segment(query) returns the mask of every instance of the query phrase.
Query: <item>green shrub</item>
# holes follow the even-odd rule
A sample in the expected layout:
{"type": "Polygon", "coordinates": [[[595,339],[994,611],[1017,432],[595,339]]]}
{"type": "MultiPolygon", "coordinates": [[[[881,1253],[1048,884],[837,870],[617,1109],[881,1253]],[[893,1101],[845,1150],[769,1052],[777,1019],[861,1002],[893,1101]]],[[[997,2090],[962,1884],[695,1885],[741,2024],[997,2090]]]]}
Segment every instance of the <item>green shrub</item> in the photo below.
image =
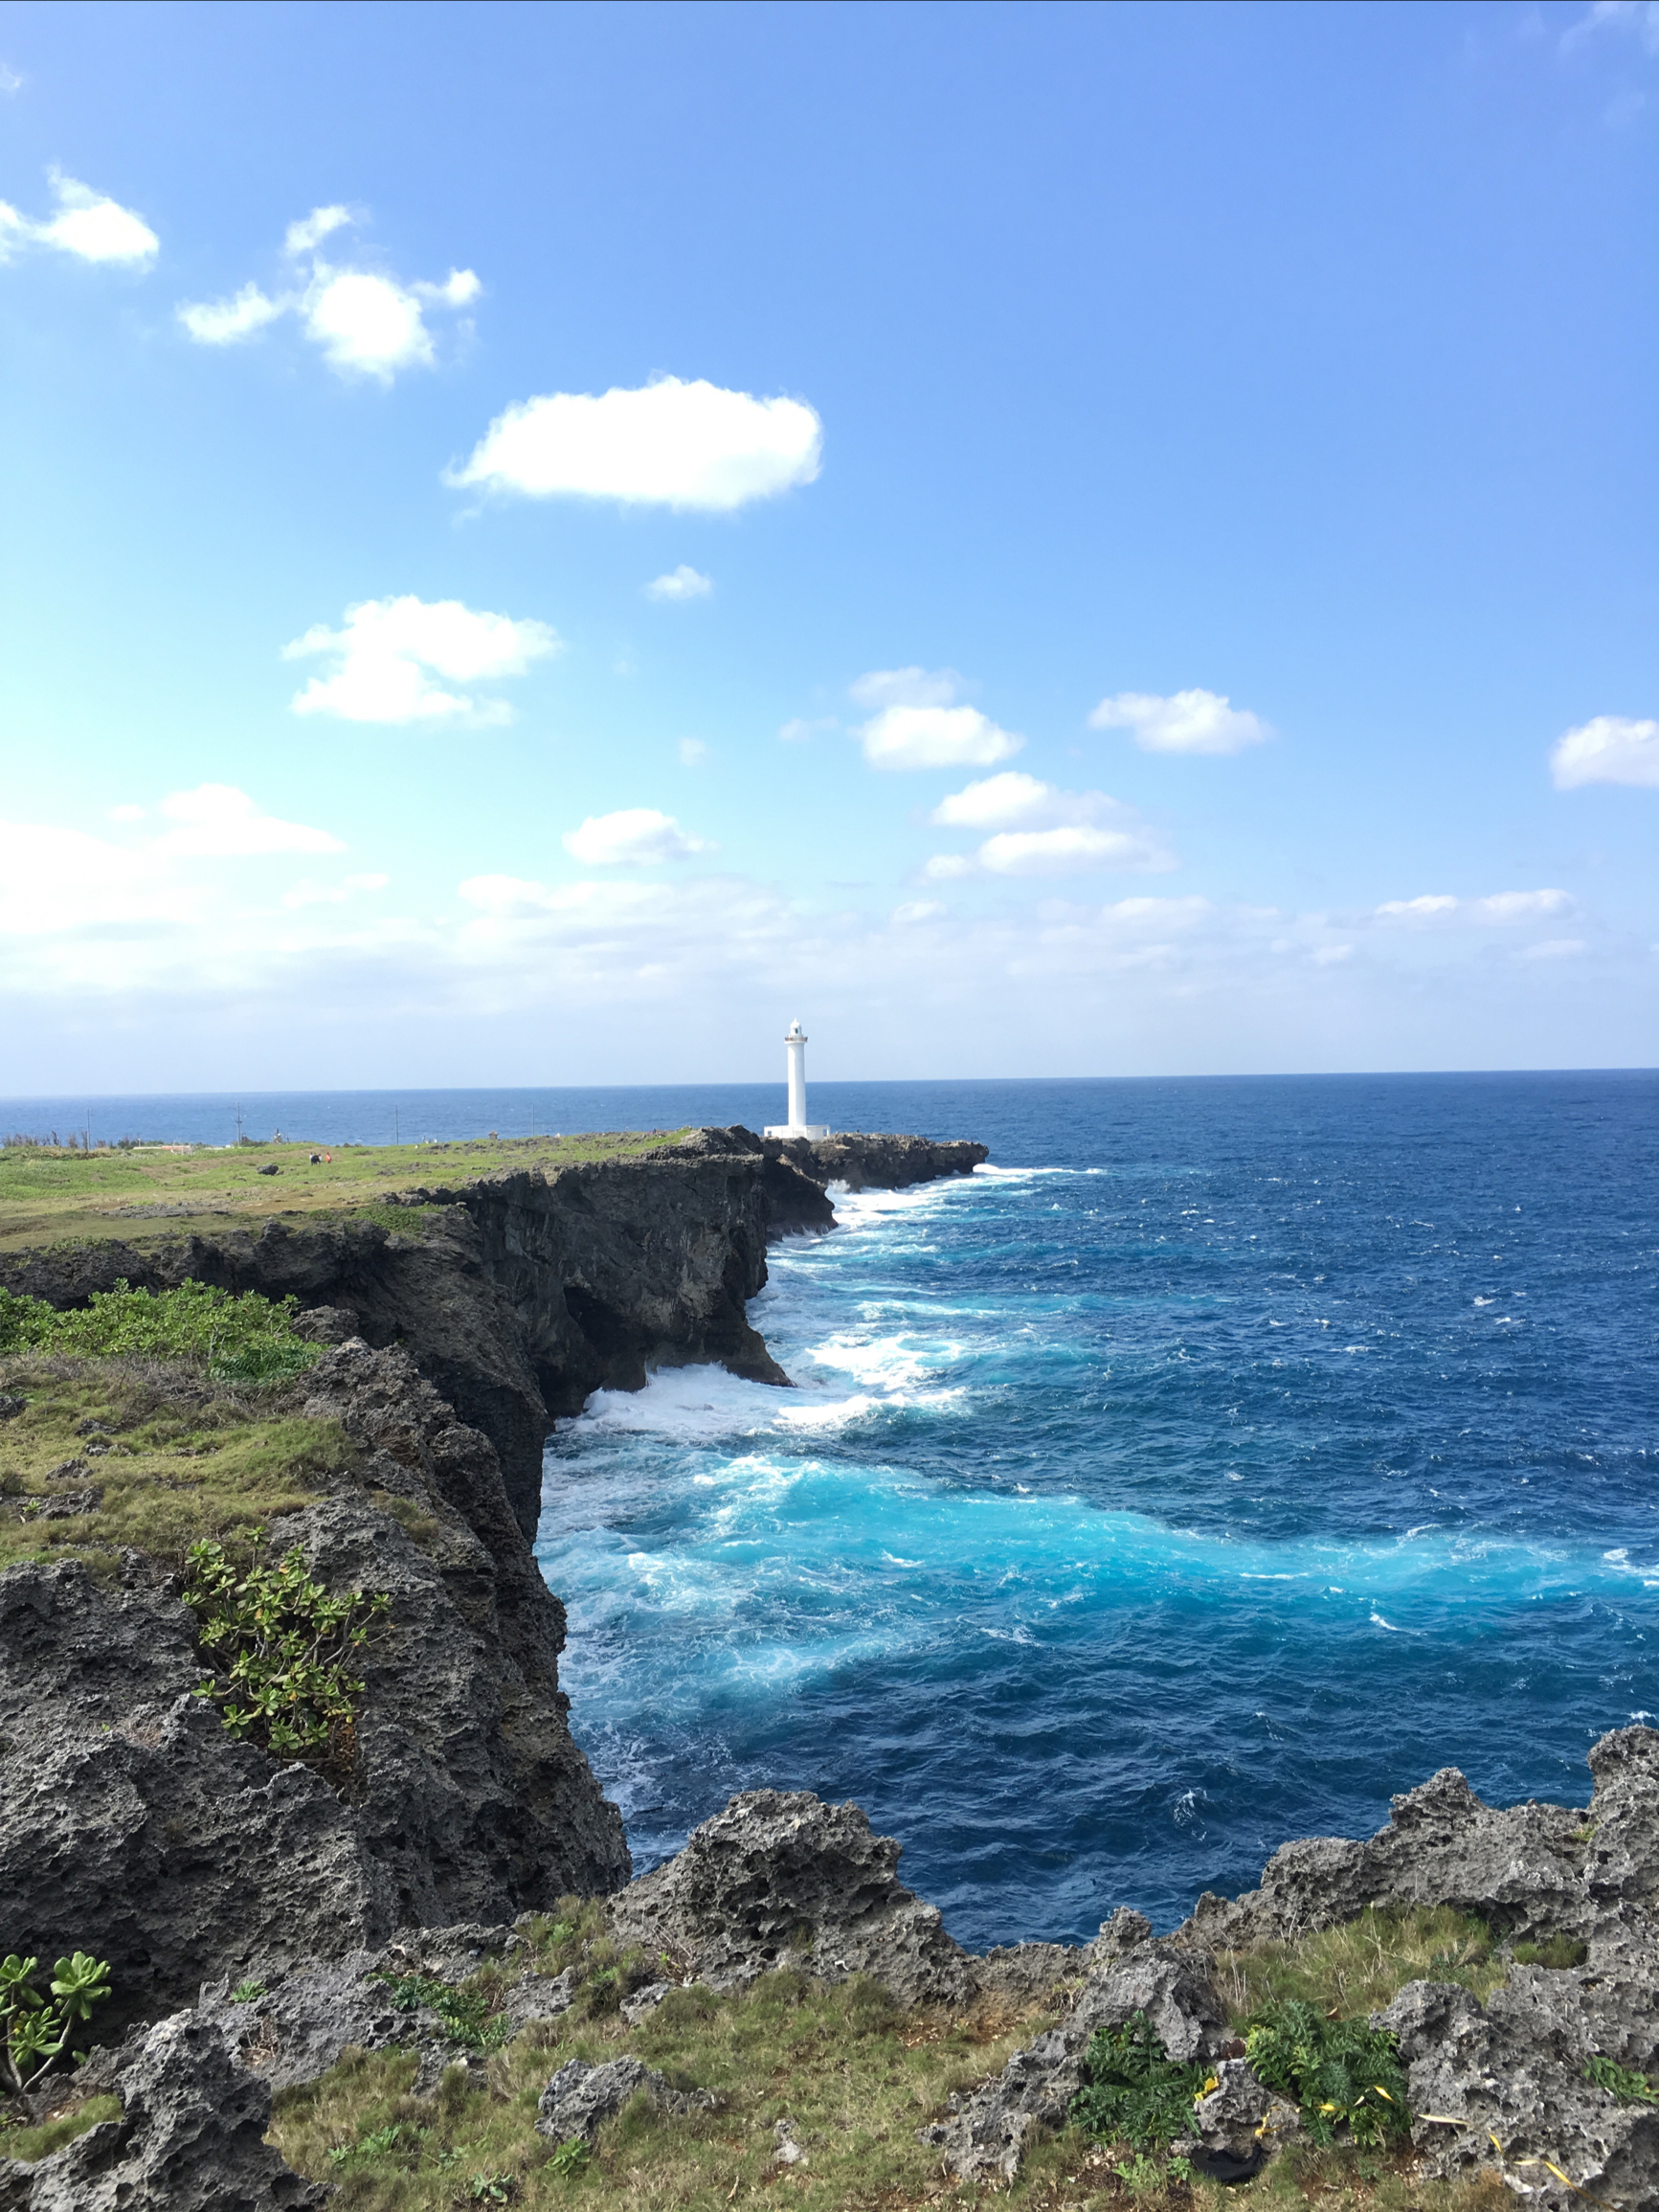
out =
{"type": "Polygon", "coordinates": [[[347,1669],[391,1607],[388,1594],[368,1595],[360,1590],[335,1596],[311,1577],[302,1551],[294,1546],[276,1565],[259,1566],[257,1551],[263,1530],[253,1531],[253,1563],[241,1574],[218,1542],[202,1540],[189,1547],[184,1602],[201,1615],[200,1644],[217,1669],[194,1693],[221,1705],[224,1727],[238,1736],[249,1736],[277,1756],[297,1757],[348,1750],[356,1700],[366,1685],[347,1669]]]}
{"type": "Polygon", "coordinates": [[[1623,2104],[1659,2104],[1659,2094],[1645,2074],[1624,2067],[1610,2058],[1599,2054],[1591,2057],[1584,2069],[1585,2078],[1623,2104]]]}
{"type": "Polygon", "coordinates": [[[94,2005],[109,1997],[108,1965],[78,1951],[71,1957],[57,1959],[46,1996],[33,1986],[39,1960],[12,1953],[0,1962],[0,2081],[15,2093],[40,2081],[65,2050],[72,2026],[88,2019],[94,2005]]]}
{"type": "Polygon", "coordinates": [[[299,1374],[318,1358],[317,1348],[294,1333],[295,1298],[275,1301],[252,1291],[238,1295],[191,1279],[160,1293],[131,1288],[123,1278],[111,1291],[92,1293],[87,1308],[62,1312],[39,1298],[0,1290],[0,1352],[34,1350],[87,1357],[200,1358],[207,1360],[210,1375],[229,1380],[263,1381],[299,1374]]]}
{"type": "Polygon", "coordinates": [[[1072,2103],[1071,2118],[1106,2141],[1126,2141],[1138,2153],[1160,2150],[1191,2129],[1194,2102],[1204,2093],[1210,2072],[1206,2065],[1173,2062],[1143,2013],[1137,2012],[1122,2026],[1096,2030],[1085,2058],[1086,2084],[1072,2103]]]}
{"type": "Polygon", "coordinates": [[[398,1977],[381,1972],[373,1977],[388,1983],[390,2001],[395,2009],[408,2012],[426,2008],[437,2016],[451,2039],[480,2052],[499,2049],[505,2042],[512,2026],[506,2014],[493,2014],[489,1995],[480,1988],[460,1988],[436,1978],[415,1975],[398,1977]]]}
{"type": "Polygon", "coordinates": [[[1344,2124],[1356,2143],[1379,2148],[1409,2133],[1407,2088],[1393,2034],[1370,2028],[1363,2020],[1330,2020],[1301,2000],[1290,1999],[1267,2006],[1246,2032],[1246,2053],[1258,2080],[1299,2105],[1306,2133],[1315,2144],[1330,2144],[1344,2124]]]}

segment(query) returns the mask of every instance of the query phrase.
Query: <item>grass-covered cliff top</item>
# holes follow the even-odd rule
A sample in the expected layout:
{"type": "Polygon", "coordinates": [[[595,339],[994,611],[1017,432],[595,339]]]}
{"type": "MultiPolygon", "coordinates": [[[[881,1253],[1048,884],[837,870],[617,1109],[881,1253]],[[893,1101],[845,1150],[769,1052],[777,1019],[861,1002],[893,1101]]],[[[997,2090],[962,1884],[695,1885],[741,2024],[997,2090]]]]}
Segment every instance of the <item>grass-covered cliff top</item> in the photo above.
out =
{"type": "Polygon", "coordinates": [[[388,1195],[415,1185],[533,1169],[545,1172],[590,1162],[626,1159],[679,1140],[686,1130],[365,1146],[334,1146],[314,1142],[253,1142],[221,1149],[146,1145],[74,1150],[12,1141],[0,1146],[0,1252],[17,1251],[63,1240],[117,1238],[134,1244],[191,1228],[201,1230],[259,1224],[271,1217],[335,1216],[364,1210],[388,1195]]]}

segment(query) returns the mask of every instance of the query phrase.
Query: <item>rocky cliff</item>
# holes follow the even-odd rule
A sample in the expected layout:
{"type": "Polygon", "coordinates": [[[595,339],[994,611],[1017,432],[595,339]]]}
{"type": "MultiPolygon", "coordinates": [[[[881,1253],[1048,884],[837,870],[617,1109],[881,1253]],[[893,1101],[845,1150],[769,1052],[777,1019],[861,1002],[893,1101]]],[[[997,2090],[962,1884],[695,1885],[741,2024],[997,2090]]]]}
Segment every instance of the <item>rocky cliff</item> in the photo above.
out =
{"type": "Polygon", "coordinates": [[[774,1236],[833,1227],[828,1185],[899,1187],[969,1172],[987,1156],[983,1144],[881,1136],[780,1142],[736,1127],[697,1131],[686,1140],[631,1160],[413,1186],[374,1208],[381,1218],[268,1220],[257,1234],[236,1228],[133,1245],[114,1237],[0,1259],[0,1287],[73,1306],[120,1280],[158,1290],[190,1278],[276,1298],[292,1295],[320,1317],[320,1334],[402,1348],[460,1416],[493,1444],[519,1528],[532,1538],[539,1514],[543,1444],[555,1416],[575,1412],[594,1388],[639,1388],[653,1366],[716,1361],[747,1378],[788,1384],[746,1317],[746,1303],[766,1282],[766,1245],[774,1236]]]}

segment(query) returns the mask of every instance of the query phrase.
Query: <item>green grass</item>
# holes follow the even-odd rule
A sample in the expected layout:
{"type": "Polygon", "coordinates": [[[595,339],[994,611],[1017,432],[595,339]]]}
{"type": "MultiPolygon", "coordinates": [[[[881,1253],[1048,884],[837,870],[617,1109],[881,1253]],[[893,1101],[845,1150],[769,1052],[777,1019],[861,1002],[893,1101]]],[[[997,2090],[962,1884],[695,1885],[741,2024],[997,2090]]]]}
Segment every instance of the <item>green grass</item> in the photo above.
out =
{"type": "Polygon", "coordinates": [[[1405,1984],[1418,1978],[1459,1983],[1482,2000],[1506,1978],[1510,1962],[1496,1955],[1492,1934],[1483,1922],[1444,1906],[1401,1911],[1369,1909],[1352,1922],[1286,1943],[1268,1943],[1249,1952],[1222,1952],[1217,1958],[1216,1980],[1232,2020],[1241,2026],[1268,2004],[1291,2000],[1309,2003],[1320,2013],[1361,2018],[1387,2005],[1405,1984]]]}
{"type": "Polygon", "coordinates": [[[474,1178],[534,1169],[549,1175],[570,1165],[627,1159],[684,1140],[688,1130],[626,1132],[368,1147],[331,1145],[323,1140],[176,1150],[159,1146],[82,1152],[13,1144],[0,1145],[0,1253],[56,1243],[118,1239],[140,1246],[163,1241],[191,1227],[222,1229],[273,1216],[294,1219],[358,1213],[388,1193],[428,1185],[458,1188],[474,1178]],[[310,1164],[312,1151],[331,1153],[327,1163],[310,1164]],[[275,1177],[258,1172],[275,1164],[275,1177]]]}
{"type": "Polygon", "coordinates": [[[72,2111],[56,2116],[36,2126],[0,2129],[0,2157],[35,2162],[57,2151],[103,2120],[120,2118],[123,2109],[120,2097],[109,2095],[88,2099],[72,2111]]]}
{"type": "Polygon", "coordinates": [[[155,1361],[203,1359],[211,1375],[225,1379],[259,1381],[299,1373],[315,1362],[317,1349],[294,1332],[295,1298],[276,1302],[253,1291],[237,1295],[188,1278],[175,1288],[155,1293],[120,1282],[110,1291],[92,1293],[86,1308],[59,1310],[38,1298],[0,1290],[0,1352],[28,1351],[100,1357],[146,1357],[155,1361]]]}
{"type": "Polygon", "coordinates": [[[177,1567],[190,1544],[202,1536],[227,1540],[311,1501],[359,1459],[356,1448],[337,1424],[306,1419],[296,1411],[296,1385],[215,1382],[191,1364],[20,1355],[0,1360],[0,1395],[24,1398],[24,1410],[0,1423],[0,1568],[32,1558],[80,1557],[101,1574],[113,1570],[121,1546],[133,1546],[177,1567]],[[103,1493],[96,1510],[71,1517],[40,1518],[41,1508],[56,1498],[96,1489],[103,1493]]]}
{"type": "MultiPolygon", "coordinates": [[[[484,2061],[482,2083],[453,2067],[431,2097],[412,2096],[414,2052],[349,2053],[320,2082],[278,2095],[270,2138],[302,2175],[337,2185],[342,2212],[434,2212],[475,2201],[607,2212],[716,2212],[736,2202],[819,2212],[917,2212],[942,2202],[1096,2212],[1132,2202],[1155,2212],[1496,2212],[1508,2200],[1495,2177],[1451,2186],[1424,2179],[1408,2152],[1292,2149],[1241,2188],[1172,2175],[1161,2158],[1139,2157],[1073,2127],[1030,2141],[1020,2178],[1007,2193],[958,2183],[915,2131],[947,2113],[951,2093],[972,2091],[1051,2021],[1042,2008],[984,2002],[953,2016],[900,2010],[873,1981],[823,1985],[789,1969],[767,1976],[739,1997],[679,1988],[631,2030],[617,2010],[627,1990],[665,1973],[664,1962],[616,1949],[598,1904],[566,1899],[557,1916],[531,1924],[538,1972],[579,1972],[572,2011],[529,2029],[484,2061]],[[590,2156],[569,2153],[535,2134],[536,2103],[551,2073],[572,2058],[596,2063],[626,2052],[662,2072],[676,2088],[712,2091],[715,2108],[682,2117],[658,2114],[643,2096],[601,2127],[590,2156]],[[776,2123],[786,2117],[808,2161],[789,2168],[775,2161],[776,2123]]],[[[462,1987],[474,2047],[486,2052],[507,1977],[492,1964],[462,1987]]]]}

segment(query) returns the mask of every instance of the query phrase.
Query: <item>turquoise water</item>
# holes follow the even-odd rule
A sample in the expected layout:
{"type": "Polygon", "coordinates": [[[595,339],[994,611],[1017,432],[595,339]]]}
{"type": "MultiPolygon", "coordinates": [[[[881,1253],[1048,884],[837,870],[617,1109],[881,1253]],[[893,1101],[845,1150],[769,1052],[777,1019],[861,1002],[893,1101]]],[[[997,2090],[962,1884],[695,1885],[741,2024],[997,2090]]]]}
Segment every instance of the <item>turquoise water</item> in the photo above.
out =
{"type": "Polygon", "coordinates": [[[853,1797],[907,1846],[905,1873],[965,1942],[1087,1935],[1119,1903],[1173,1924],[1204,1886],[1239,1889],[1288,1836],[1370,1831],[1395,1792],[1453,1762],[1491,1798],[1586,1796],[1585,1748],[1604,1729],[1659,1709],[1659,1542],[1654,1379],[1659,1332],[1659,1078],[1621,1075],[873,1087],[857,1098],[814,1097],[828,1118],[985,1137],[995,1159],[970,1181],[840,1201],[840,1230],[774,1247],[770,1284],[750,1311],[798,1388],[784,1393],[700,1368],[662,1374],[639,1395],[602,1393],[549,1441],[539,1558],[572,1614],[565,1675],[576,1732],[624,1812],[639,1865],[670,1851],[734,1789],[765,1783],[853,1797]]]}

